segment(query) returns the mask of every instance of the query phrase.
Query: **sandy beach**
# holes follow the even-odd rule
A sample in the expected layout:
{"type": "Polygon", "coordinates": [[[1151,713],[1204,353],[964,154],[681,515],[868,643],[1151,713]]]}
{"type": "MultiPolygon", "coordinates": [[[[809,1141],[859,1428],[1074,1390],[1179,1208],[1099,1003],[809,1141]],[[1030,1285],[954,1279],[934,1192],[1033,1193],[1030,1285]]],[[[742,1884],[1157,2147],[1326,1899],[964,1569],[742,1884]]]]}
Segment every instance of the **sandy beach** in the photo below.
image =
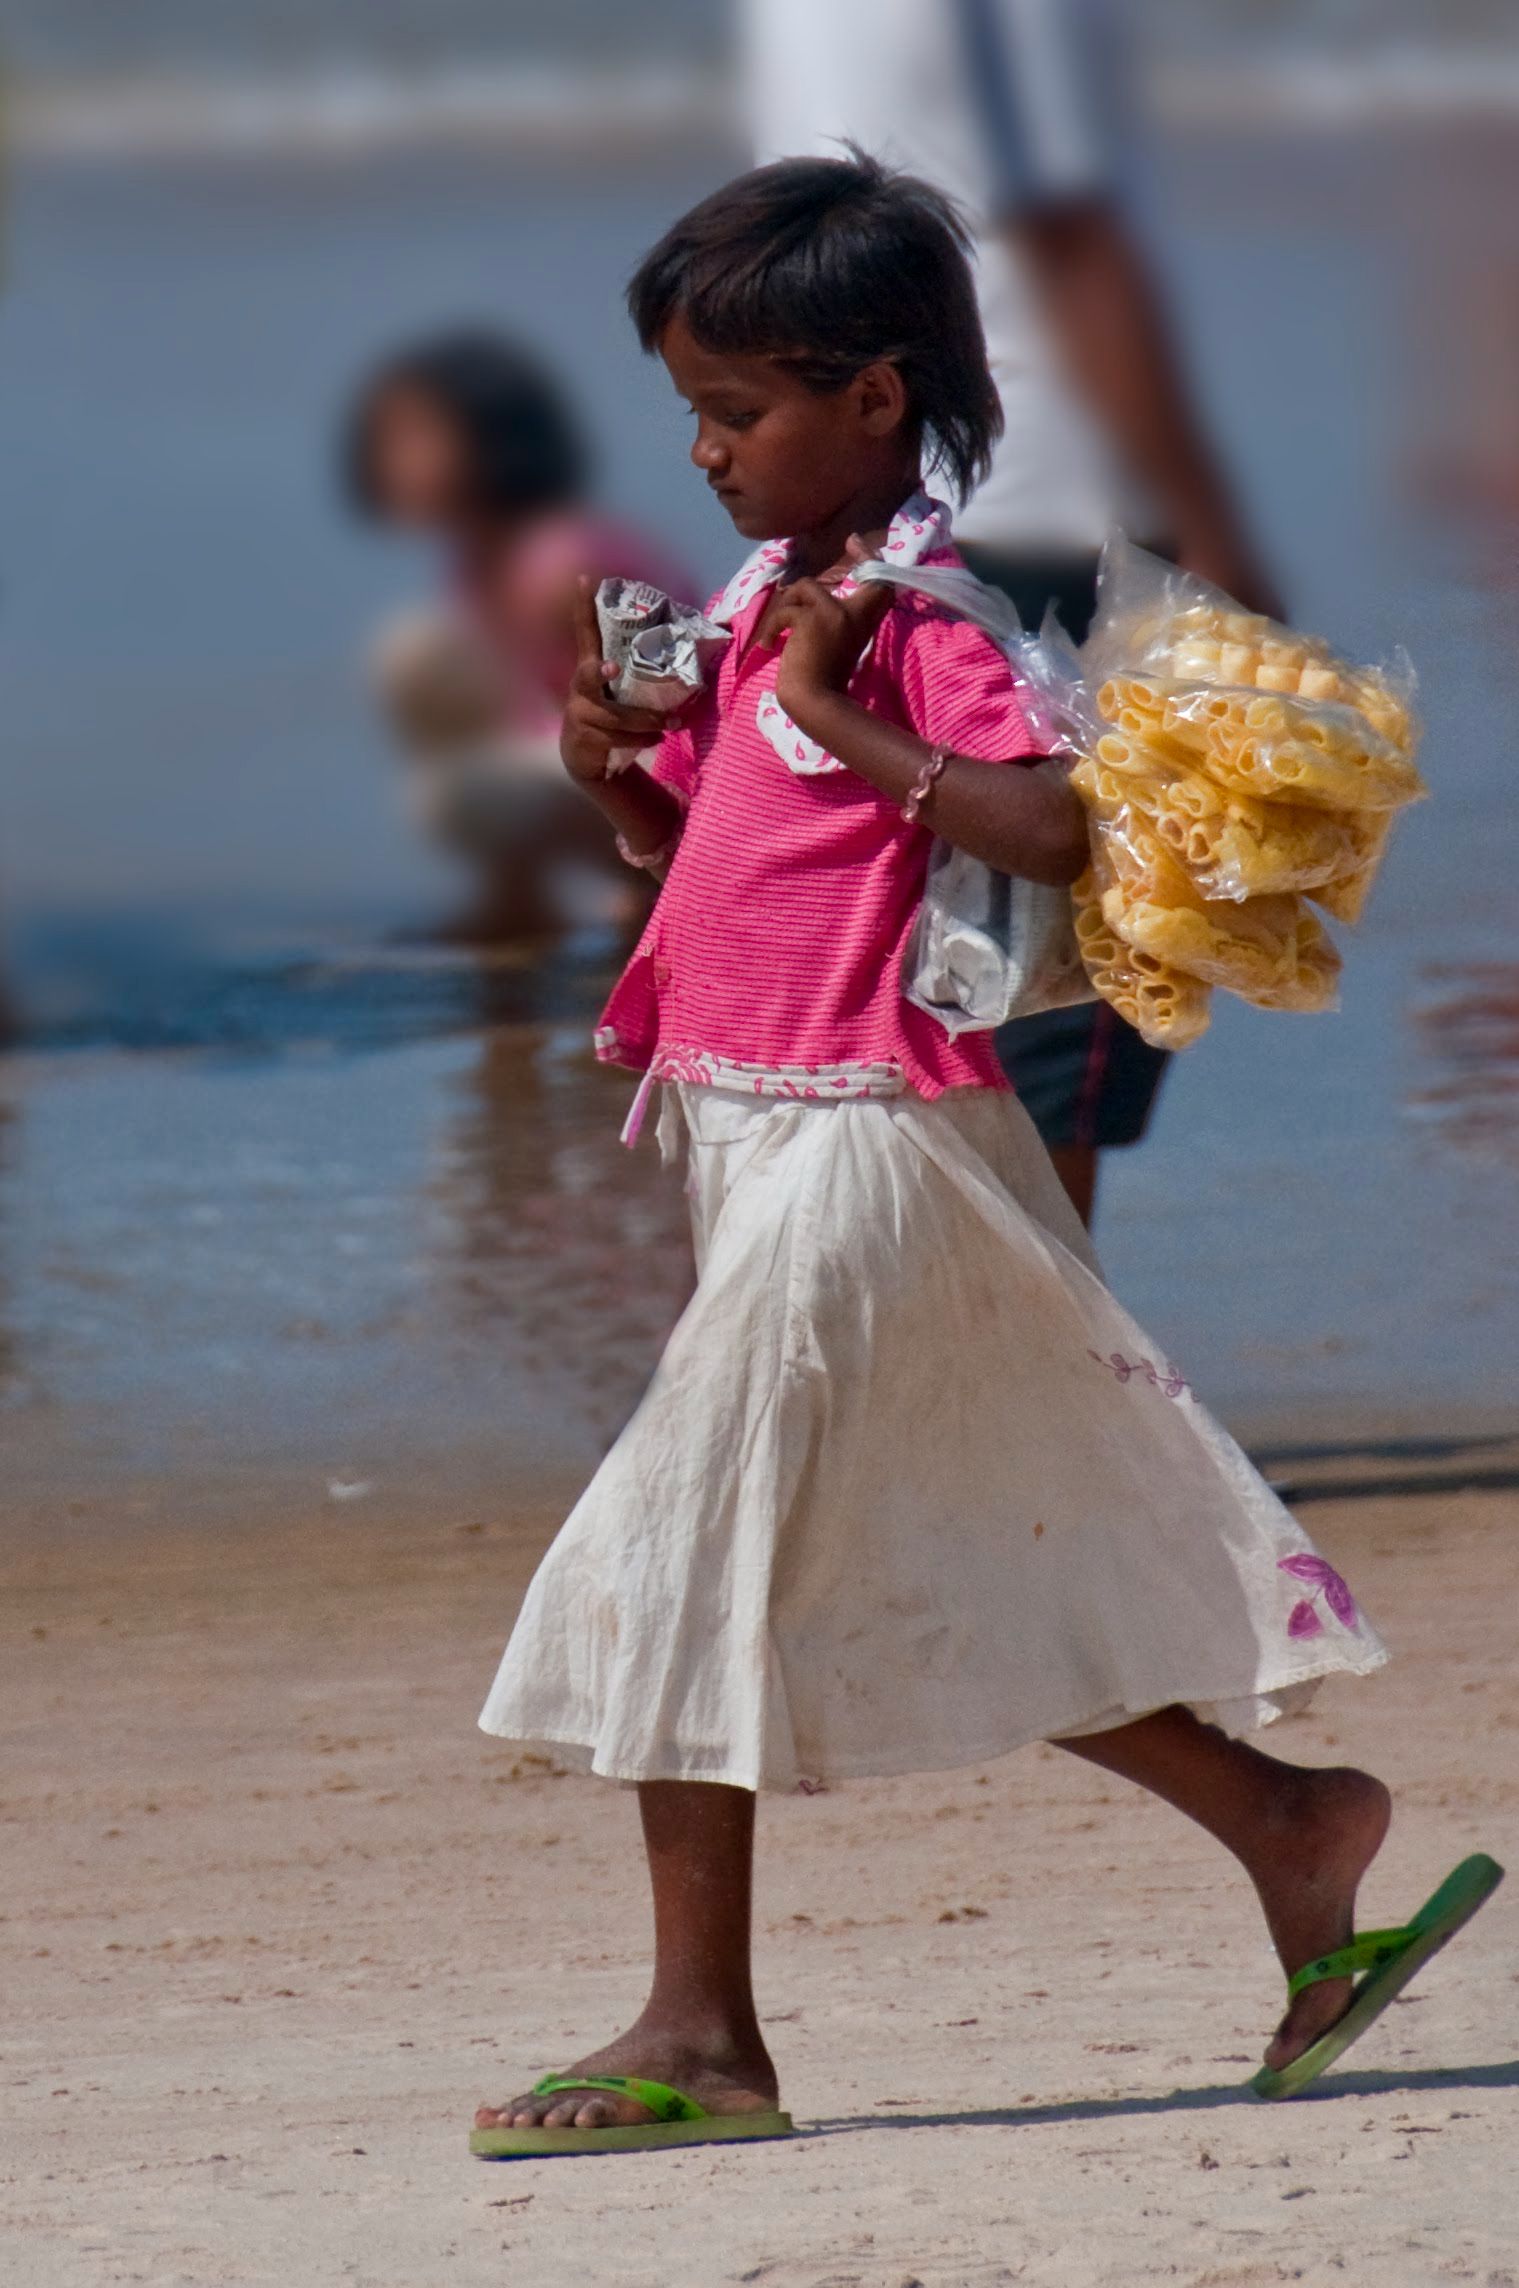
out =
{"type": "MultiPolygon", "coordinates": [[[[6,1666],[13,1718],[5,1849],[7,2277],[29,2288],[267,2283],[393,2288],[573,2277],[645,2287],[880,2288],[1132,2283],[1510,2283],[1519,2278],[1512,2170],[1519,2115],[1519,1891],[1509,1888],[1310,2102],[1267,2108],[1242,2089],[1278,2004],[1278,1978],[1249,1899],[1210,1845],[1170,1814],[1046,1748],[976,1770],[764,1803],[758,1908],[761,2003],[801,2135],[791,2147],[492,2167],[467,2156],[469,2112],[602,2038],[637,2006],[647,1936],[631,1795],[524,1759],[473,1729],[478,1703],[531,1565],[560,1509],[557,1488],[519,1515],[420,1485],[344,1502],[303,1500],[262,1489],[139,1486],[12,1518],[5,1537],[6,1666]]],[[[1510,1656],[1519,1556],[1515,1497],[1472,1494],[1317,1503],[1312,1530],[1363,1591],[1397,1658],[1370,1683],[1336,1683],[1274,1739],[1302,1761],[1371,1760],[1396,1784],[1401,1816],[1361,1900],[1366,1923],[1400,1920],[1469,1849],[1507,1856],[1519,1794],[1519,1691],[1510,1656]]]]}

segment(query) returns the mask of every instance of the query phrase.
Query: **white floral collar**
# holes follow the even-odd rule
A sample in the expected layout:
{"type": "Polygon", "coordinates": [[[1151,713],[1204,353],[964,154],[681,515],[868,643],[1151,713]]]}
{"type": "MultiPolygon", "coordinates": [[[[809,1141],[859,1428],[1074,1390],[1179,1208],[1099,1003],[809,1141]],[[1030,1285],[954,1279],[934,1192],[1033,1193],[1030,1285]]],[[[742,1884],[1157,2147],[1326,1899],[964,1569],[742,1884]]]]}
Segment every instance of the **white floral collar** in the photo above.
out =
{"type": "MultiPolygon", "coordinates": [[[[901,566],[912,566],[951,547],[951,511],[920,489],[894,515],[880,553],[882,559],[901,566]]],[[[733,576],[707,614],[721,625],[730,626],[761,592],[778,582],[790,557],[793,541],[778,537],[760,545],[733,576]]],[[[816,775],[839,771],[845,767],[799,730],[782,709],[772,690],[761,693],[755,713],[762,734],[796,775],[816,775]]],[[[837,593],[851,593],[859,584],[847,575],[839,584],[837,593]]]]}
{"type": "MultiPolygon", "coordinates": [[[[909,566],[951,545],[951,511],[921,490],[909,498],[893,517],[881,553],[883,559],[909,566]]],[[[789,559],[795,542],[788,538],[773,538],[757,547],[726,585],[706,616],[728,627],[764,589],[776,584],[789,559]]],[[[848,592],[856,583],[846,578],[840,585],[840,592],[848,592]]]]}

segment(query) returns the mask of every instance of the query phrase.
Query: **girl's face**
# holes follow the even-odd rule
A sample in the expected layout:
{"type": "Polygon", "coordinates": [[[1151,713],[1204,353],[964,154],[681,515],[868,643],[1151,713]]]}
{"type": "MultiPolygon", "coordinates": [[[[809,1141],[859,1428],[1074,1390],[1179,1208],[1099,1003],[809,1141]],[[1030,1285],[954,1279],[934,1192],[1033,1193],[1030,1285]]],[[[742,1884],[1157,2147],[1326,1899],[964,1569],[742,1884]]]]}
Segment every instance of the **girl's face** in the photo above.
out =
{"type": "Polygon", "coordinates": [[[384,515],[397,523],[423,531],[451,534],[466,520],[469,474],[465,445],[445,411],[423,391],[399,384],[385,391],[371,413],[369,443],[374,489],[384,515]]]}
{"type": "Polygon", "coordinates": [[[904,494],[917,480],[917,453],[908,432],[906,396],[898,369],[884,362],[868,367],[841,388],[823,393],[809,387],[773,358],[707,350],[695,339],[682,317],[674,317],[660,339],[660,355],[698,424],[690,455],[742,535],[752,541],[825,529],[864,490],[898,481],[904,494]]]}

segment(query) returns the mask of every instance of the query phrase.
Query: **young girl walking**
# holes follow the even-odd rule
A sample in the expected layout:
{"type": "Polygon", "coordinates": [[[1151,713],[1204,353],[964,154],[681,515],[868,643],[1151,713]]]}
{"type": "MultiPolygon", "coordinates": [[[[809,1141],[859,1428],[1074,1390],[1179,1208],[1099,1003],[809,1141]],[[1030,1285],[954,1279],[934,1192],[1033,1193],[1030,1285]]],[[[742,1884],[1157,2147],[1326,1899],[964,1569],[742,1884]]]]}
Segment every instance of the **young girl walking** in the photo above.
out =
{"type": "Polygon", "coordinates": [[[1336,2055],[1498,1880],[1491,1862],[1469,1862],[1405,1930],[1353,1940],[1355,1891],[1389,1823],[1387,1789],[1360,1770],[1294,1768],[1240,1740],[1333,1672],[1368,1673],[1386,1654],[1346,1586],[1104,1287],[1086,1235],[983,1033],[952,1037],[902,996],[899,977],[935,834],[1012,874],[1063,885],[1086,863],[1084,814],[1058,768],[1039,764],[1008,664],[985,636],[916,596],[851,579],[860,560],[953,564],[948,512],[922,490],[927,468],[964,493],[981,474],[1000,422],[957,217],[936,192],[861,157],[787,162],[744,176],[683,217],[638,268],[629,306],[696,420],[691,457],[755,552],[710,609],[732,632],[713,685],[677,728],[609,701],[589,591],[561,753],[638,863],[665,877],[652,922],[604,1014],[597,1050],[662,1085],[661,1141],[684,1129],[700,1280],[642,1403],[538,1569],[480,1721],[486,1729],[639,1789],[656,1927],[652,1992],[638,2020],[604,2048],[475,2118],[474,2150],[498,2156],[787,2134],[750,1984],[750,1871],[757,1789],[972,1764],[1046,1738],[1160,1795],[1215,1835],[1251,1879],[1292,1989],[1258,2087],[1286,2095],[1336,2055]],[[613,750],[659,740],[651,765],[608,775],[613,750]]]}

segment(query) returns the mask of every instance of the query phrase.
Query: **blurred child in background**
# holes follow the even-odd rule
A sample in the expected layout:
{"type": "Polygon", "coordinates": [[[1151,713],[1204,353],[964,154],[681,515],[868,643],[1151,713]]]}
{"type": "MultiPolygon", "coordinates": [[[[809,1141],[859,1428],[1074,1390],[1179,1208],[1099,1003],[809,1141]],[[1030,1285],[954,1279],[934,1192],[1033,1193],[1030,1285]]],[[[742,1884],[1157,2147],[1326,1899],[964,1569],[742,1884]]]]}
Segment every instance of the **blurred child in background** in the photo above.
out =
{"type": "Polygon", "coordinates": [[[558,729],[576,662],[573,616],[577,579],[587,571],[644,579],[683,596],[694,583],[649,544],[587,506],[589,454],[573,413],[555,380],[532,354],[487,329],[461,327],[392,353],[363,381],[348,411],[340,441],[345,489],[360,515],[434,539],[442,554],[447,588],[443,603],[403,614],[384,627],[373,651],[374,679],[409,766],[408,802],[424,833],[465,860],[476,876],[476,894],[453,934],[486,941],[541,932],[590,913],[628,918],[645,894],[618,864],[610,834],[566,784],[558,763],[558,729]]]}

